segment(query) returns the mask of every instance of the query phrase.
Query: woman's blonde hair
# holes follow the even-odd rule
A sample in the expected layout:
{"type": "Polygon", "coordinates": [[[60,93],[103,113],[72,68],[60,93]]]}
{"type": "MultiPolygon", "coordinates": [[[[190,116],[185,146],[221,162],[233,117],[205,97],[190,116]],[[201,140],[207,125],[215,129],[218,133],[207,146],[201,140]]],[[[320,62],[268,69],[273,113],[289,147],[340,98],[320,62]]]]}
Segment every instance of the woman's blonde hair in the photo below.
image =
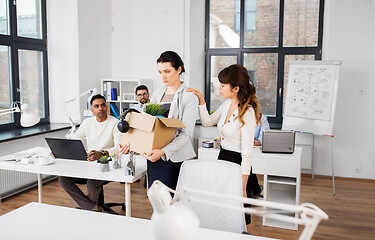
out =
{"type": "Polygon", "coordinates": [[[236,118],[238,118],[241,123],[241,128],[244,124],[243,118],[250,105],[254,109],[256,121],[257,125],[261,120],[262,115],[260,109],[260,105],[256,97],[256,91],[255,87],[251,84],[252,82],[248,73],[247,69],[242,66],[238,64],[235,64],[225,68],[219,73],[218,78],[221,84],[230,84],[232,88],[239,87],[238,96],[240,102],[239,102],[238,106],[239,110],[239,114],[236,118]]]}

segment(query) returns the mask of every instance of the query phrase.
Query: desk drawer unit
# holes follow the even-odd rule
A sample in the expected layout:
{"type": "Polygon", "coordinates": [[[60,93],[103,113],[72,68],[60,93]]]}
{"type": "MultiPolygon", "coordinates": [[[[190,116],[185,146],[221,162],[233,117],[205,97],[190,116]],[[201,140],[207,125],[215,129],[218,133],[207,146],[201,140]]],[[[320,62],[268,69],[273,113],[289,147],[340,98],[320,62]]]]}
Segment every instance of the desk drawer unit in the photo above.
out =
{"type": "MultiPolygon", "coordinates": [[[[266,159],[267,165],[266,173],[264,175],[264,199],[268,201],[298,205],[300,197],[300,188],[301,166],[301,148],[297,147],[293,154],[273,154],[275,155],[265,154],[261,156],[266,159]]],[[[270,219],[265,216],[263,219],[263,225],[296,230],[298,229],[298,224],[285,223],[285,222],[270,219]]],[[[297,214],[291,214],[290,216],[298,217],[297,214]]]]}
{"type": "Polygon", "coordinates": [[[294,158],[269,158],[267,162],[267,173],[268,175],[272,175],[290,177],[297,177],[297,176],[300,172],[300,166],[294,158]]]}
{"type": "Polygon", "coordinates": [[[260,155],[255,153],[253,156],[252,163],[252,172],[256,174],[262,174],[262,175],[266,173],[267,171],[267,158],[265,158],[261,156],[260,155]]]}

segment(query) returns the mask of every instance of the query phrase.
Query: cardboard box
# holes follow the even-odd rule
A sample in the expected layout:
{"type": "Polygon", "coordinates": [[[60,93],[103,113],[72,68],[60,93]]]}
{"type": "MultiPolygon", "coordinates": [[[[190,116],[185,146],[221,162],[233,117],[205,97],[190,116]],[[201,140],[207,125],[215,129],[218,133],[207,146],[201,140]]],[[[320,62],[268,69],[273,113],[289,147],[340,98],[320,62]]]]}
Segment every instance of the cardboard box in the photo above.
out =
{"type": "Polygon", "coordinates": [[[121,143],[124,144],[129,143],[132,151],[139,153],[149,152],[153,149],[161,149],[169,143],[174,139],[177,128],[186,128],[178,119],[165,118],[150,116],[152,115],[141,113],[131,112],[126,115],[126,120],[130,126],[129,132],[122,134],[122,139],[121,143]]]}

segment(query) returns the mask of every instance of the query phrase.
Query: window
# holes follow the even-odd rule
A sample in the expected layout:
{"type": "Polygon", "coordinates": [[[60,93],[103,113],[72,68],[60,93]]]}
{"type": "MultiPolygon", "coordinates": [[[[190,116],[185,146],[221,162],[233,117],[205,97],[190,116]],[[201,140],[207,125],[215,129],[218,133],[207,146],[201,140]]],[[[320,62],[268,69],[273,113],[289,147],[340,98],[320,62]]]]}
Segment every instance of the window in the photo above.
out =
{"type": "MultiPolygon", "coordinates": [[[[46,0],[0,0],[0,100],[0,110],[10,108],[15,101],[19,106],[25,102],[33,109],[38,111],[42,122],[49,122],[48,99],[47,63],[46,28],[46,0]]],[[[0,130],[20,128],[20,113],[0,115],[0,130]]]]}
{"type": "MultiPolygon", "coordinates": [[[[256,30],[256,0],[248,0],[246,1],[245,12],[244,31],[247,32],[256,30]]],[[[235,31],[238,32],[240,31],[240,14],[241,4],[240,0],[236,0],[235,4],[235,12],[236,10],[235,19],[235,31]]]]}
{"type": "Polygon", "coordinates": [[[216,110],[224,100],[218,93],[217,86],[217,76],[220,70],[232,64],[237,63],[246,67],[257,90],[257,97],[260,102],[263,113],[268,116],[270,122],[278,124],[282,123],[283,104],[289,64],[290,60],[321,60],[323,22],[324,0],[206,0],[206,83],[205,96],[208,108],[212,111],[216,110]]]}

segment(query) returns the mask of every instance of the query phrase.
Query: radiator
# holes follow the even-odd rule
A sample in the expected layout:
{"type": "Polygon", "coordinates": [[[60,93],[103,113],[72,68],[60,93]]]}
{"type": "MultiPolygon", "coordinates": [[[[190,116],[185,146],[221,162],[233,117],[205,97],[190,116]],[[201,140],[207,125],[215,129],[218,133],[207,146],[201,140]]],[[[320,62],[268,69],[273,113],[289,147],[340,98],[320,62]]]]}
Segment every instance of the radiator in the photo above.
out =
{"type": "Polygon", "coordinates": [[[15,193],[20,191],[20,189],[23,189],[37,182],[37,174],[33,173],[18,172],[14,171],[4,170],[0,170],[0,196],[5,197],[5,196],[9,196],[15,193]]]}

